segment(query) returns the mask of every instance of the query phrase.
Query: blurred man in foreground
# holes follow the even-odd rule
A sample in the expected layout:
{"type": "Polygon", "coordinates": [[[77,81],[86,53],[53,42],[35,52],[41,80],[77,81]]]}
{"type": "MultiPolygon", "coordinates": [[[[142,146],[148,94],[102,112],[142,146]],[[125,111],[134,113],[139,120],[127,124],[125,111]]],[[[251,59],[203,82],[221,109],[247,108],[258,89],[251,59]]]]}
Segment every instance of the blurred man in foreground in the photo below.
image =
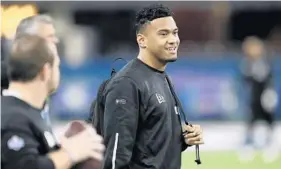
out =
{"type": "Polygon", "coordinates": [[[63,138],[59,144],[53,134],[51,128],[44,120],[41,113],[44,105],[45,99],[56,90],[59,84],[60,74],[59,66],[60,62],[56,47],[54,43],[35,35],[23,35],[14,40],[8,64],[8,76],[10,79],[10,84],[8,89],[3,91],[3,95],[1,98],[1,149],[1,165],[2,169],[17,169],[21,168],[30,169],[67,169],[82,161],[92,158],[101,161],[103,158],[103,153],[104,147],[102,143],[102,138],[97,134],[93,128],[87,126],[84,131],[69,138],[63,138]]]}
{"type": "Polygon", "coordinates": [[[165,71],[167,63],[176,61],[177,57],[177,52],[180,41],[178,35],[178,29],[172,15],[172,12],[167,8],[161,5],[154,5],[143,9],[136,15],[136,38],[140,49],[138,57],[129,62],[126,66],[111,79],[104,90],[103,97],[104,113],[96,116],[102,125],[99,126],[101,134],[104,138],[106,147],[105,157],[103,169],[127,169],[131,168],[138,169],[165,169],[181,169],[181,152],[185,150],[188,146],[203,144],[203,140],[202,131],[199,125],[190,126],[185,124],[181,125],[181,121],[179,113],[184,113],[179,111],[179,101],[176,95],[172,84],[165,71]]]}
{"type": "MultiPolygon", "coordinates": [[[[246,147],[251,147],[255,145],[253,140],[263,140],[260,138],[266,138],[265,148],[270,147],[271,143],[273,143],[274,110],[277,104],[277,94],[274,88],[273,83],[273,74],[271,66],[269,62],[268,53],[266,53],[265,45],[259,38],[255,37],[247,37],[242,44],[242,48],[246,58],[242,68],[243,77],[250,88],[250,101],[249,105],[250,111],[250,118],[248,122],[246,138],[246,147]],[[268,129],[266,135],[262,134],[258,134],[258,139],[254,139],[254,132],[255,124],[259,121],[264,121],[268,129]]],[[[274,158],[269,155],[274,153],[270,152],[264,154],[265,159],[270,158],[274,158]]]]}

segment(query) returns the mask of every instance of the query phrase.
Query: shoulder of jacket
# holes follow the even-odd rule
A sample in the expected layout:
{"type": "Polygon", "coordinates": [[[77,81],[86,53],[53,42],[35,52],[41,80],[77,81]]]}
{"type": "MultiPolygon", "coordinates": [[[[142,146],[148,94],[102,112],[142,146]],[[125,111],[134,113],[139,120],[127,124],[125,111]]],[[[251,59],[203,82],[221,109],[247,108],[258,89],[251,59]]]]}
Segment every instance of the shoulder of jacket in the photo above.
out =
{"type": "Polygon", "coordinates": [[[119,76],[112,79],[110,83],[111,83],[112,86],[117,85],[121,83],[121,84],[124,83],[122,84],[126,83],[126,82],[131,84],[138,88],[142,87],[141,86],[141,85],[137,80],[135,77],[128,75],[121,75],[123,76],[119,76]]]}
{"type": "Polygon", "coordinates": [[[16,106],[14,107],[8,108],[6,112],[2,112],[1,118],[2,122],[1,126],[4,127],[8,127],[10,126],[21,125],[19,126],[25,128],[25,125],[27,125],[30,123],[30,119],[26,114],[21,111],[23,111],[20,107],[16,106]]]}

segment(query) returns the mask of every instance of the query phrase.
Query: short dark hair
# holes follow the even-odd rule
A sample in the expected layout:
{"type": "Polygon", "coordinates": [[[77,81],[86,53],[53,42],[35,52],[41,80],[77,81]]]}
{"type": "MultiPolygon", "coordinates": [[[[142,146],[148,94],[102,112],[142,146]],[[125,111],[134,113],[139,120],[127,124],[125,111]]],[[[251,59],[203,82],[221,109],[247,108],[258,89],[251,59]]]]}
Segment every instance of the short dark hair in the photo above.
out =
{"type": "Polygon", "coordinates": [[[54,59],[53,54],[50,49],[48,45],[48,42],[43,38],[36,35],[29,35],[25,34],[15,39],[13,43],[11,52],[10,57],[8,63],[9,63],[8,68],[8,75],[10,80],[12,81],[16,81],[27,82],[32,80],[39,74],[43,67],[46,63],[50,63],[50,65],[53,65],[54,59]]]}
{"type": "Polygon", "coordinates": [[[149,22],[155,19],[156,19],[164,17],[172,16],[173,14],[169,8],[164,6],[161,4],[153,4],[153,5],[146,7],[142,9],[136,14],[136,18],[135,25],[136,33],[140,32],[141,29],[149,22]]]}

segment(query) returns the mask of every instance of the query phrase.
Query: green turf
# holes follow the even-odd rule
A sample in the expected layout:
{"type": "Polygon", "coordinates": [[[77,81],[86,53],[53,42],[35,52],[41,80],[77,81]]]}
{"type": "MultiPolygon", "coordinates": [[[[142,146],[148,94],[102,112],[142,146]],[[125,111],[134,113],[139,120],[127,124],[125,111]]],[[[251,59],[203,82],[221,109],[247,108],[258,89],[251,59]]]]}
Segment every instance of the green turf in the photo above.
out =
{"type": "Polygon", "coordinates": [[[202,163],[201,165],[198,165],[194,162],[195,158],[195,153],[193,152],[187,152],[183,153],[182,160],[182,169],[281,169],[281,156],[275,161],[271,163],[265,163],[262,158],[261,153],[258,153],[253,161],[247,162],[241,162],[239,161],[237,153],[233,152],[228,152],[224,151],[226,152],[200,152],[200,155],[202,163]]]}

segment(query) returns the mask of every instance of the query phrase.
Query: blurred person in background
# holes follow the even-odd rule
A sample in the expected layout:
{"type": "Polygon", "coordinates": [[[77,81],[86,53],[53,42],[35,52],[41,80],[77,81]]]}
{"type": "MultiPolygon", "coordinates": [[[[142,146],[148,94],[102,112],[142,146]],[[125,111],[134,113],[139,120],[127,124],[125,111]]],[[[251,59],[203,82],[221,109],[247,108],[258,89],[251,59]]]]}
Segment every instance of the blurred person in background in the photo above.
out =
{"type": "MultiPolygon", "coordinates": [[[[247,124],[247,128],[245,144],[244,148],[249,150],[248,158],[254,158],[254,148],[257,148],[257,144],[254,144],[256,139],[255,139],[254,131],[256,122],[263,121],[268,128],[266,135],[262,134],[258,134],[258,140],[262,140],[261,138],[266,138],[265,149],[266,149],[272,145],[274,141],[273,139],[274,119],[274,110],[276,106],[277,102],[277,94],[274,88],[273,83],[273,76],[272,67],[270,63],[264,42],[257,37],[252,36],[247,38],[243,41],[242,48],[244,55],[245,53],[246,58],[243,63],[242,70],[243,76],[247,84],[250,88],[250,99],[249,104],[250,114],[250,118],[247,124]]],[[[265,160],[269,160],[275,158],[273,155],[273,152],[265,151],[264,156],[265,160]]]]}
{"type": "MultiPolygon", "coordinates": [[[[26,34],[31,35],[37,35],[42,37],[49,41],[55,43],[56,45],[59,41],[57,37],[56,36],[56,32],[54,26],[53,20],[49,15],[41,14],[42,15],[37,15],[28,17],[22,20],[21,21],[16,29],[15,38],[16,39],[21,36],[26,34]]],[[[8,70],[7,64],[7,60],[10,58],[5,58],[1,59],[1,92],[2,94],[2,90],[7,89],[9,85],[9,80],[7,74],[7,68],[8,70]]]]}
{"type": "MultiPolygon", "coordinates": [[[[54,26],[54,22],[51,16],[45,14],[41,14],[39,15],[31,16],[26,18],[22,20],[21,21],[17,27],[15,35],[15,39],[22,37],[20,36],[29,35],[37,35],[43,38],[52,43],[56,44],[60,43],[56,35],[56,31],[54,26]]],[[[1,60],[1,94],[3,89],[7,89],[9,85],[9,79],[7,75],[7,73],[8,67],[7,62],[9,58],[4,59],[6,60],[1,60]]],[[[44,112],[43,116],[47,118],[49,124],[50,122],[49,107],[48,98],[46,98],[46,101],[44,105],[44,112]]]]}
{"type": "Polygon", "coordinates": [[[90,158],[96,159],[100,161],[103,159],[103,154],[104,146],[101,138],[92,127],[88,127],[80,133],[69,138],[63,137],[59,144],[54,135],[51,128],[42,116],[42,111],[46,98],[58,88],[60,79],[60,60],[55,43],[35,35],[22,35],[14,40],[8,63],[9,68],[8,75],[10,81],[9,88],[3,91],[3,95],[1,99],[1,169],[17,169],[21,168],[30,169],[66,169],[71,167],[77,163],[90,158]]]}
{"type": "Polygon", "coordinates": [[[103,169],[127,169],[131,168],[138,169],[147,169],[151,168],[156,169],[170,168],[177,169],[181,169],[181,153],[189,146],[203,144],[203,136],[202,131],[199,125],[190,126],[184,123],[182,125],[180,120],[178,99],[174,91],[174,87],[165,71],[167,64],[177,60],[177,52],[180,42],[178,34],[178,28],[173,18],[173,14],[168,8],[161,5],[152,5],[139,11],[136,16],[136,39],[139,46],[139,52],[138,57],[132,60],[109,81],[104,90],[103,97],[104,113],[97,116],[101,122],[101,134],[104,138],[106,148],[104,160],[103,169]]]}

